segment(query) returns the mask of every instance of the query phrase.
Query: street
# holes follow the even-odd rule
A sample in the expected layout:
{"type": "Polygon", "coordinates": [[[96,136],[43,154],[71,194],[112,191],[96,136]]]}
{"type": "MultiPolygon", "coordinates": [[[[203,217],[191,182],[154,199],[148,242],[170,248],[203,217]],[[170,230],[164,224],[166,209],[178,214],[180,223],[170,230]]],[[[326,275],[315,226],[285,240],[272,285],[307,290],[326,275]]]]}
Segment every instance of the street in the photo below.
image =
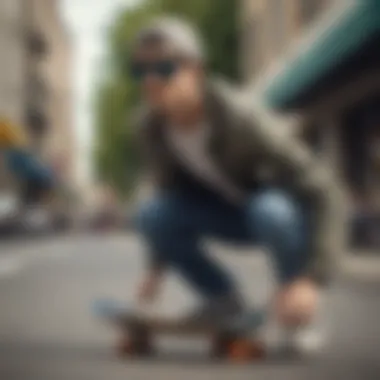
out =
{"type": "MultiPolygon", "coordinates": [[[[111,296],[125,301],[132,298],[143,260],[139,256],[142,250],[138,239],[132,235],[84,236],[60,237],[51,241],[19,243],[5,247],[0,253],[0,378],[6,380],[14,379],[41,380],[69,379],[73,380],[154,379],[252,379],[281,380],[316,379],[374,380],[380,378],[380,281],[361,282],[344,278],[330,293],[332,319],[334,327],[328,347],[320,358],[308,361],[268,362],[244,365],[214,363],[205,356],[206,345],[202,342],[165,340],[160,341],[160,355],[153,360],[121,361],[113,354],[112,347],[115,342],[115,334],[91,315],[91,301],[101,296],[111,296]]],[[[229,255],[218,249],[221,259],[228,261],[249,299],[257,303],[264,302],[273,286],[264,256],[257,255],[229,255]]],[[[156,311],[164,313],[181,313],[194,304],[195,299],[178,279],[170,277],[156,311]]]]}

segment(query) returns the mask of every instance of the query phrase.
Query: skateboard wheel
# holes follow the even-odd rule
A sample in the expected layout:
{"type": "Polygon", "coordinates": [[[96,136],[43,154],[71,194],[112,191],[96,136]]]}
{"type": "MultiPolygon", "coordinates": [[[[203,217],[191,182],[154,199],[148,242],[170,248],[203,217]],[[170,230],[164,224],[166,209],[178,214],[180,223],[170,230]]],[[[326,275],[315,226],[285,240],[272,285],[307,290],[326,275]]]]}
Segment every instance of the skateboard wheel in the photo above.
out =
{"type": "Polygon", "coordinates": [[[135,353],[136,349],[132,343],[132,342],[126,339],[124,339],[117,345],[116,349],[119,356],[123,357],[127,356],[131,356],[135,353]]]}
{"type": "Polygon", "coordinates": [[[228,334],[219,334],[214,337],[214,338],[212,342],[212,348],[211,353],[213,357],[218,358],[223,358],[227,356],[229,347],[230,345],[233,341],[232,337],[228,334]]]}
{"type": "Polygon", "coordinates": [[[152,355],[152,346],[148,336],[142,336],[140,337],[123,337],[119,343],[117,347],[117,351],[120,357],[129,357],[138,356],[142,357],[152,355]]]}
{"type": "Polygon", "coordinates": [[[265,352],[263,344],[257,341],[253,341],[241,339],[242,340],[236,340],[230,343],[227,353],[227,357],[232,361],[237,362],[244,362],[261,359],[265,356],[265,352]]]}

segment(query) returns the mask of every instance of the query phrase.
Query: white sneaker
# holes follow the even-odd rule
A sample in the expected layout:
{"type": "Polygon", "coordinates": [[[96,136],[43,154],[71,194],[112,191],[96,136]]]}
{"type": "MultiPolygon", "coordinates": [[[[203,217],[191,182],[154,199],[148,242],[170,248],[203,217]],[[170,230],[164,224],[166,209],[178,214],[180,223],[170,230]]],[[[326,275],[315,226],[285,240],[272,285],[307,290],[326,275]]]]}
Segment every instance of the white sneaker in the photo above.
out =
{"type": "Polygon", "coordinates": [[[263,334],[263,339],[269,351],[275,354],[284,352],[295,353],[296,355],[307,356],[315,356],[322,352],[326,346],[328,341],[328,322],[324,312],[324,308],[321,308],[311,324],[304,327],[296,328],[285,328],[278,323],[272,318],[265,327],[263,334]]]}
{"type": "Polygon", "coordinates": [[[285,345],[290,351],[303,356],[313,356],[317,355],[322,352],[326,344],[327,338],[326,333],[322,331],[317,327],[312,325],[302,328],[296,329],[292,331],[287,331],[285,334],[285,345]]]}
{"type": "Polygon", "coordinates": [[[308,326],[304,328],[294,329],[285,329],[281,326],[271,326],[263,335],[263,340],[269,354],[272,355],[293,354],[303,356],[315,356],[322,352],[326,343],[326,334],[319,330],[314,328],[314,326],[308,326]]]}

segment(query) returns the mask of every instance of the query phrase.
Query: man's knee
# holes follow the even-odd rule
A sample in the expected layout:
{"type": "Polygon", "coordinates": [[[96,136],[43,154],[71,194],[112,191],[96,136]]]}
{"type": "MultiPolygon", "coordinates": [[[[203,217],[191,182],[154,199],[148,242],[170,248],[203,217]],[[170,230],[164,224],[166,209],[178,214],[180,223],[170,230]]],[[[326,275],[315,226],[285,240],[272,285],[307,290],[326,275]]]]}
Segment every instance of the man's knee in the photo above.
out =
{"type": "Polygon", "coordinates": [[[135,223],[138,230],[144,235],[148,237],[161,236],[172,234],[174,229],[179,225],[181,217],[179,207],[172,199],[164,197],[158,197],[144,203],[139,209],[135,218],[135,223]]]}
{"type": "Polygon", "coordinates": [[[307,260],[307,250],[309,239],[307,220],[304,209],[292,196],[280,191],[271,191],[269,192],[260,194],[252,199],[249,206],[249,215],[252,234],[258,243],[270,249],[275,261],[275,262],[281,282],[286,282],[298,276],[304,270],[307,260]]]}
{"type": "Polygon", "coordinates": [[[250,227],[255,235],[260,239],[264,239],[272,237],[275,235],[281,235],[290,231],[298,230],[303,224],[303,214],[301,205],[292,197],[281,191],[272,190],[256,195],[250,200],[248,208],[248,216],[250,227]]]}

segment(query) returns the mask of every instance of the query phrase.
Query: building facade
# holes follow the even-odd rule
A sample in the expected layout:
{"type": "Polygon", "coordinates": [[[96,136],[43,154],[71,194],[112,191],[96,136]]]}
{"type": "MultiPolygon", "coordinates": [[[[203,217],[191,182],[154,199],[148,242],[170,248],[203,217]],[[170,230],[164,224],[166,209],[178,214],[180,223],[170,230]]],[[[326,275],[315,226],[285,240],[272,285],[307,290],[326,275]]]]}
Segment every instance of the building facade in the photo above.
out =
{"type": "MultiPolygon", "coordinates": [[[[0,47],[1,51],[0,68],[0,113],[1,117],[10,120],[20,125],[23,121],[24,104],[25,62],[25,42],[23,25],[25,20],[24,16],[22,0],[5,0],[0,2],[0,47]]],[[[4,160],[0,160],[0,192],[8,192],[14,188],[15,184],[12,177],[6,167],[4,160]]]]}
{"type": "Polygon", "coordinates": [[[29,54],[28,61],[31,94],[30,101],[31,112],[27,123],[32,126],[35,122],[35,134],[36,148],[44,159],[52,164],[58,175],[67,181],[73,180],[73,168],[75,160],[74,156],[76,151],[73,127],[72,80],[72,47],[71,40],[60,14],[58,1],[44,0],[29,0],[28,18],[29,28],[34,31],[36,37],[41,39],[42,51],[29,54]]]}
{"type": "Polygon", "coordinates": [[[0,63],[0,112],[9,118],[13,119],[15,123],[21,123],[23,120],[24,73],[25,71],[24,63],[25,53],[25,46],[23,26],[24,22],[23,5],[21,0],[5,0],[0,2],[0,47],[2,52],[0,63]]]}
{"type": "Polygon", "coordinates": [[[242,22],[242,39],[243,43],[242,54],[242,71],[246,80],[258,80],[260,76],[272,76],[279,61],[286,60],[295,48],[299,48],[300,41],[309,28],[319,20],[321,16],[336,3],[336,0],[242,0],[241,14],[242,22]]]}
{"type": "MultiPolygon", "coordinates": [[[[72,47],[70,38],[61,18],[59,8],[59,0],[1,0],[0,5],[0,46],[3,53],[0,62],[0,116],[5,118],[22,127],[28,138],[30,150],[43,162],[51,166],[55,172],[65,183],[71,183],[74,179],[74,170],[76,150],[73,127],[72,83],[71,76],[72,47]]],[[[4,167],[0,172],[0,183],[4,189],[14,187],[12,177],[4,167]]],[[[21,191],[27,194],[33,193],[33,183],[23,183],[21,191]]]]}
{"type": "Polygon", "coordinates": [[[361,215],[370,211],[376,220],[380,215],[380,173],[379,169],[380,101],[380,55],[377,47],[380,41],[380,2],[372,0],[242,0],[243,37],[242,66],[246,79],[254,84],[255,91],[267,106],[279,115],[297,114],[300,118],[300,132],[313,149],[325,159],[346,185],[357,213],[361,215]]]}

